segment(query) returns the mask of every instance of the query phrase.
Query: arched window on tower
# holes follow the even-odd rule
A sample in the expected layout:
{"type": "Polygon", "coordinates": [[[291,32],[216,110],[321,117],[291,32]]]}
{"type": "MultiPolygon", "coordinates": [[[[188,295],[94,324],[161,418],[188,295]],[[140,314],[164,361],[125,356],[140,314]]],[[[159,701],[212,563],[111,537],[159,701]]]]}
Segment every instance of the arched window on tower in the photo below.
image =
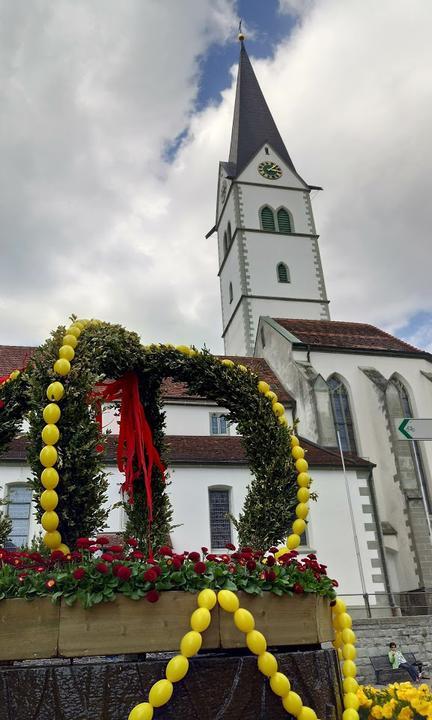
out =
{"type": "Polygon", "coordinates": [[[231,225],[229,221],[228,223],[227,231],[228,249],[231,245],[232,241],[232,238],[231,225]]]}
{"type": "Polygon", "coordinates": [[[225,257],[228,251],[228,244],[227,233],[225,230],[223,238],[223,243],[224,255],[225,257]]]}
{"type": "Polygon", "coordinates": [[[290,275],[288,266],[285,263],[281,262],[277,264],[277,279],[279,283],[290,283],[290,275]]]}
{"type": "Polygon", "coordinates": [[[275,232],[276,229],[275,224],[274,214],[272,208],[265,206],[261,209],[260,213],[262,230],[266,231],[275,232]]]}
{"type": "Polygon", "coordinates": [[[280,208],[277,212],[277,216],[278,230],[281,233],[286,234],[290,234],[293,232],[294,228],[291,214],[284,208],[280,208]]]}
{"type": "Polygon", "coordinates": [[[342,381],[338,376],[333,375],[328,379],[327,384],[330,390],[330,395],[334,420],[335,428],[339,435],[343,452],[357,453],[353,422],[350,406],[348,392],[346,387],[342,381]]]}
{"type": "Polygon", "coordinates": [[[229,303],[231,304],[233,300],[233,287],[231,281],[229,284],[229,303]]]}

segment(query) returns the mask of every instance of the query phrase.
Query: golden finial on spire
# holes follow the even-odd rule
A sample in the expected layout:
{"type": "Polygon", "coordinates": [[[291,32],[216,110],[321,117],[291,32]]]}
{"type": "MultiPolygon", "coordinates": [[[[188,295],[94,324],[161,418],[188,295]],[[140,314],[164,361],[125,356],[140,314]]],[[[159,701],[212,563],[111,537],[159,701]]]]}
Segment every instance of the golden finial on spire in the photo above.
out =
{"type": "Polygon", "coordinates": [[[238,40],[241,42],[243,42],[245,38],[245,36],[243,32],[242,31],[242,20],[241,18],[239,22],[238,33],[238,40]]]}

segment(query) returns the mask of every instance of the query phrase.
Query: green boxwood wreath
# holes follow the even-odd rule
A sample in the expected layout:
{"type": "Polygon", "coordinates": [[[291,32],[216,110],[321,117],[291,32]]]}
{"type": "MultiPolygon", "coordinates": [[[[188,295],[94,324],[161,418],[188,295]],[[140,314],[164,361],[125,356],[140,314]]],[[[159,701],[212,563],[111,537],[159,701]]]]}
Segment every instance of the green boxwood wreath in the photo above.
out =
{"type": "MultiPolygon", "coordinates": [[[[0,453],[4,452],[19,430],[23,417],[29,416],[29,461],[32,471],[31,486],[38,497],[43,489],[40,482],[41,466],[39,455],[42,445],[41,432],[45,424],[42,415],[46,403],[46,389],[50,382],[61,379],[66,392],[60,403],[62,413],[58,425],[61,434],[57,447],[59,458],[56,466],[61,477],[58,487],[59,503],[56,510],[60,518],[59,530],[65,544],[74,544],[78,536],[90,536],[103,528],[107,515],[103,504],[107,496],[108,477],[104,470],[104,457],[95,450],[101,439],[90,394],[95,385],[108,378],[115,381],[131,370],[138,375],[141,402],[153,433],[154,443],[163,460],[165,454],[163,401],[161,395],[161,383],[165,377],[186,384],[189,394],[208,398],[229,410],[228,419],[237,424],[253,476],[242,511],[234,523],[239,534],[239,544],[263,549],[283,541],[295,516],[296,494],[296,473],[290,451],[290,429],[280,423],[274,413],[271,400],[258,390],[258,376],[244,366],[224,363],[205,349],[201,351],[183,346],[159,345],[143,346],[137,334],[120,326],[92,320],[81,333],[69,375],[60,379],[53,369],[66,327],[60,326],[43,345],[35,351],[26,367],[17,378],[0,385],[0,453]]],[[[167,541],[172,524],[172,510],[160,472],[154,467],[152,478],[154,513],[152,528],[152,541],[154,548],[167,541]]],[[[128,515],[127,532],[138,538],[143,548],[147,542],[147,512],[142,479],[138,478],[135,487],[135,504],[123,503],[128,515]]],[[[39,520],[42,512],[38,504],[37,514],[39,520]]]]}

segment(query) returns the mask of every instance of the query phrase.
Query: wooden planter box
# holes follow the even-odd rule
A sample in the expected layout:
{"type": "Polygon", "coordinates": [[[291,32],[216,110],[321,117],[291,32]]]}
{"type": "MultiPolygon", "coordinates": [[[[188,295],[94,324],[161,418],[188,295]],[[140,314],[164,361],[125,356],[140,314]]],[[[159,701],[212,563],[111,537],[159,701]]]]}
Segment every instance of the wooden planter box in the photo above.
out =
{"type": "MultiPolygon", "coordinates": [[[[120,595],[114,602],[101,604],[86,610],[81,606],[52,605],[50,598],[40,598],[30,602],[22,599],[0,600],[0,661],[57,657],[74,657],[178,650],[181,637],[190,629],[190,615],[196,607],[196,595],[184,592],[163,592],[158,602],[152,605],[146,601],[132,601],[120,595]]],[[[313,595],[280,598],[269,593],[262,597],[253,597],[239,592],[240,604],[254,614],[257,629],[264,633],[269,646],[295,646],[319,644],[333,639],[329,601],[313,595]]],[[[212,623],[203,635],[203,649],[234,648],[244,647],[244,635],[235,628],[232,615],[215,607],[212,612],[212,623]]]]}

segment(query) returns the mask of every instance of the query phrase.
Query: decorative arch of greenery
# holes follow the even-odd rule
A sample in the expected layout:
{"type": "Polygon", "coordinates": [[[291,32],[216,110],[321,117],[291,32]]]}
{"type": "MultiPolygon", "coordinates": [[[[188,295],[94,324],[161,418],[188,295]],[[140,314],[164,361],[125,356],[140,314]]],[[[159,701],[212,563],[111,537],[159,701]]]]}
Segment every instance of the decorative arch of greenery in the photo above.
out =
{"type": "MultiPolygon", "coordinates": [[[[96,420],[96,409],[90,398],[93,387],[107,379],[116,380],[131,370],[137,374],[141,401],[153,434],[153,441],[163,460],[166,455],[164,436],[164,417],[161,384],[165,377],[184,383],[192,395],[209,398],[229,410],[228,419],[237,424],[253,476],[242,511],[233,521],[238,531],[240,544],[262,549],[283,541],[291,525],[297,500],[296,473],[290,451],[290,428],[281,424],[273,409],[272,398],[259,390],[257,375],[244,366],[219,359],[208,352],[184,346],[157,345],[143,346],[137,334],[120,326],[92,320],[81,333],[69,375],[62,379],[52,370],[66,329],[60,326],[43,345],[35,351],[25,370],[15,380],[0,385],[0,455],[19,431],[23,417],[27,416],[30,422],[28,459],[32,470],[31,486],[38,497],[43,489],[39,480],[42,469],[39,454],[42,447],[43,409],[47,403],[46,390],[49,383],[60,379],[65,387],[65,395],[61,401],[60,438],[57,444],[60,481],[58,488],[59,503],[56,510],[60,518],[59,530],[64,543],[71,544],[80,536],[89,536],[103,528],[107,517],[106,501],[108,481],[103,454],[97,452],[96,447],[101,441],[100,430],[96,420]]],[[[152,541],[154,547],[167,541],[172,524],[172,511],[161,473],[154,467],[152,478],[153,508],[152,541]]],[[[148,529],[146,501],[142,477],[135,481],[135,504],[123,503],[128,515],[127,532],[138,538],[142,547],[146,546],[148,529]]],[[[38,506],[38,519],[43,510],[38,506]]]]}

